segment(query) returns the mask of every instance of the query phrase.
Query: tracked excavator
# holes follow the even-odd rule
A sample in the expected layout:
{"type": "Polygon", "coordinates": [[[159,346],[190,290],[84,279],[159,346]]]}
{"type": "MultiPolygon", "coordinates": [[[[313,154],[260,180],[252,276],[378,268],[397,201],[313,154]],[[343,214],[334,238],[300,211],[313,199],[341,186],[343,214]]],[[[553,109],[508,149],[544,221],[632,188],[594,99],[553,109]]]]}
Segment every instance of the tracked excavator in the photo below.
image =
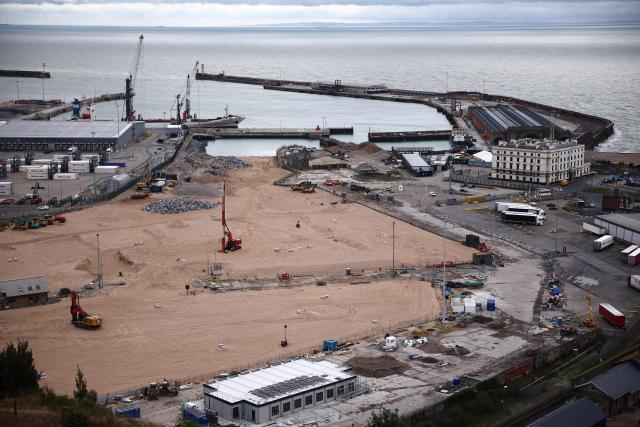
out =
{"type": "Polygon", "coordinates": [[[224,180],[223,182],[222,209],[222,228],[223,234],[221,240],[221,251],[226,253],[231,251],[235,251],[241,249],[242,243],[242,239],[235,239],[230,229],[227,224],[226,220],[225,211],[225,207],[226,185],[224,180]]]}
{"type": "Polygon", "coordinates": [[[79,297],[76,291],[71,291],[70,295],[71,299],[71,306],[70,310],[72,317],[72,322],[75,326],[87,329],[96,329],[102,327],[102,316],[96,315],[90,315],[82,309],[79,303],[79,297]]]}

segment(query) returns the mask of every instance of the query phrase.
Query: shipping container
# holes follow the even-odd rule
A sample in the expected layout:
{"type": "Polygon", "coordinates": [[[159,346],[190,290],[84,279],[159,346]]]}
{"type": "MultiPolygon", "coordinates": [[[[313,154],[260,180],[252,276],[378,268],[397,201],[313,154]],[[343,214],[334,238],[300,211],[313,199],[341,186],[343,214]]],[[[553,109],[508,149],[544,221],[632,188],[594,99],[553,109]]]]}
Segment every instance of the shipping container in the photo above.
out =
{"type": "Polygon", "coordinates": [[[486,304],[487,311],[495,311],[496,307],[495,299],[487,299],[486,304]]]}
{"type": "Polygon", "coordinates": [[[593,247],[594,251],[600,251],[610,246],[612,246],[614,241],[613,236],[609,235],[605,235],[593,241],[593,247]]]}
{"type": "Polygon", "coordinates": [[[640,264],[640,248],[638,248],[628,255],[627,259],[627,263],[630,265],[636,265],[640,264]]]}
{"type": "Polygon", "coordinates": [[[78,173],[55,173],[53,177],[54,180],[77,180],[79,177],[78,173]]]}
{"type": "Polygon", "coordinates": [[[34,159],[36,160],[32,160],[32,165],[47,165],[51,163],[52,161],[52,159],[34,159]]]}
{"type": "Polygon", "coordinates": [[[621,254],[625,259],[626,262],[628,255],[635,251],[635,250],[639,248],[639,246],[637,245],[631,245],[621,251],[621,254]]]}
{"type": "Polygon", "coordinates": [[[469,297],[463,299],[465,313],[470,314],[475,314],[476,312],[476,303],[474,298],[469,297]]]}
{"type": "Polygon", "coordinates": [[[203,426],[207,426],[209,425],[207,416],[204,412],[196,408],[192,407],[184,407],[182,413],[184,419],[203,426]]]}
{"type": "Polygon", "coordinates": [[[621,328],[625,326],[625,316],[618,310],[611,305],[607,303],[601,303],[599,306],[599,314],[615,327],[617,328],[621,328]]]}
{"type": "Polygon", "coordinates": [[[119,174],[120,171],[118,166],[96,166],[94,170],[96,174],[108,174],[115,175],[119,174]]]}
{"type": "Polygon", "coordinates": [[[118,416],[130,418],[140,418],[141,414],[140,408],[138,407],[124,407],[120,408],[116,408],[114,413],[118,416]]]}
{"type": "Polygon", "coordinates": [[[103,166],[117,166],[122,168],[126,167],[126,163],[124,162],[108,162],[103,166]]]}
{"type": "Polygon", "coordinates": [[[629,275],[627,279],[627,283],[628,287],[638,290],[640,290],[640,275],[629,275]]]}

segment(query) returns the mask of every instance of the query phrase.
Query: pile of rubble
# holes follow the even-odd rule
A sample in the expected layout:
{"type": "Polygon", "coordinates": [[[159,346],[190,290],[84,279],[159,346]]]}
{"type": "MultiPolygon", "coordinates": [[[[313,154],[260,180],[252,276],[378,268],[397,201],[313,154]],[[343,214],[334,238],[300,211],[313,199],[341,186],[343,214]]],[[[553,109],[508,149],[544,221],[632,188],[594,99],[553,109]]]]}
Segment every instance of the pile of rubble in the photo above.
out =
{"type": "Polygon", "coordinates": [[[184,175],[197,178],[206,176],[208,174],[223,176],[227,176],[227,170],[231,169],[246,168],[252,166],[237,157],[231,156],[211,156],[204,153],[190,153],[185,156],[175,161],[173,165],[169,168],[173,173],[180,173],[184,175]]]}
{"type": "Polygon", "coordinates": [[[186,197],[179,197],[177,198],[157,200],[148,205],[143,208],[144,211],[148,212],[164,214],[173,214],[196,210],[212,209],[217,206],[219,203],[215,201],[201,201],[186,197]]]}

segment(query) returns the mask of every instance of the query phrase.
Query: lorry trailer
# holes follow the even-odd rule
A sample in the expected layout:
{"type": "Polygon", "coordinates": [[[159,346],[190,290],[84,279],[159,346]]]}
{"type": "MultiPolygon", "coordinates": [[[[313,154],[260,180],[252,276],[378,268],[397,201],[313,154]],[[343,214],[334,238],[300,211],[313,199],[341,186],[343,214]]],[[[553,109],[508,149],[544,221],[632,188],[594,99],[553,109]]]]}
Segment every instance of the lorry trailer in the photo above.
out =
{"type": "Polygon", "coordinates": [[[640,275],[629,275],[627,279],[627,283],[628,287],[638,290],[640,290],[640,275]]]}
{"type": "Polygon", "coordinates": [[[544,225],[544,216],[537,214],[524,212],[520,212],[502,211],[501,216],[502,221],[508,223],[524,224],[539,225],[544,225]]]}
{"type": "Polygon", "coordinates": [[[627,256],[627,263],[630,265],[636,265],[640,264],[640,248],[637,248],[627,256]]]}
{"type": "Polygon", "coordinates": [[[593,247],[594,251],[600,251],[608,247],[613,245],[614,239],[613,241],[613,236],[609,235],[605,235],[593,241],[593,247]]]}
{"type": "Polygon", "coordinates": [[[615,327],[618,328],[623,328],[625,325],[625,317],[623,313],[622,313],[611,305],[607,303],[601,303],[599,306],[599,314],[615,327]]]}

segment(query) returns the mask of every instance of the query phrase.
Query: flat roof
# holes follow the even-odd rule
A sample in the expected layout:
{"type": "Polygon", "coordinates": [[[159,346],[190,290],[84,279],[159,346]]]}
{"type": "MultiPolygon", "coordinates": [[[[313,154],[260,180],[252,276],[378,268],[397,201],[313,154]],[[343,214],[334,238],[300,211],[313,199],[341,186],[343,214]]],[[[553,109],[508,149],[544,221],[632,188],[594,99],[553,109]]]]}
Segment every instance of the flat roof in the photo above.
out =
{"type": "Polygon", "coordinates": [[[115,120],[111,121],[56,121],[34,120],[13,120],[0,125],[0,138],[84,138],[118,138],[128,130],[133,124],[115,120]]]}
{"type": "Polygon", "coordinates": [[[585,397],[566,404],[555,410],[543,416],[526,427],[555,427],[559,426],[566,427],[577,427],[592,426],[607,419],[607,414],[593,402],[585,397]]]}
{"type": "Polygon", "coordinates": [[[503,148],[537,150],[545,151],[548,150],[556,150],[582,146],[575,140],[570,140],[562,141],[556,140],[552,141],[547,139],[536,139],[527,138],[508,141],[499,141],[496,147],[503,148]]]}
{"type": "Polygon", "coordinates": [[[405,160],[411,167],[418,168],[430,168],[429,164],[421,157],[419,153],[404,153],[406,154],[402,154],[402,155],[405,160]]]}
{"type": "Polygon", "coordinates": [[[612,214],[598,215],[594,217],[600,220],[626,228],[635,232],[640,233],[640,214],[617,214],[612,214]]]}
{"type": "Polygon", "coordinates": [[[5,292],[7,297],[13,297],[43,293],[48,293],[48,282],[46,276],[35,276],[37,277],[22,278],[0,281],[0,295],[5,292]]]}
{"type": "Polygon", "coordinates": [[[214,382],[204,385],[204,394],[211,396],[232,404],[244,401],[259,406],[290,396],[297,395],[318,387],[355,377],[354,373],[348,372],[350,367],[343,367],[328,361],[313,361],[309,359],[299,359],[264,368],[259,370],[214,382]]]}

